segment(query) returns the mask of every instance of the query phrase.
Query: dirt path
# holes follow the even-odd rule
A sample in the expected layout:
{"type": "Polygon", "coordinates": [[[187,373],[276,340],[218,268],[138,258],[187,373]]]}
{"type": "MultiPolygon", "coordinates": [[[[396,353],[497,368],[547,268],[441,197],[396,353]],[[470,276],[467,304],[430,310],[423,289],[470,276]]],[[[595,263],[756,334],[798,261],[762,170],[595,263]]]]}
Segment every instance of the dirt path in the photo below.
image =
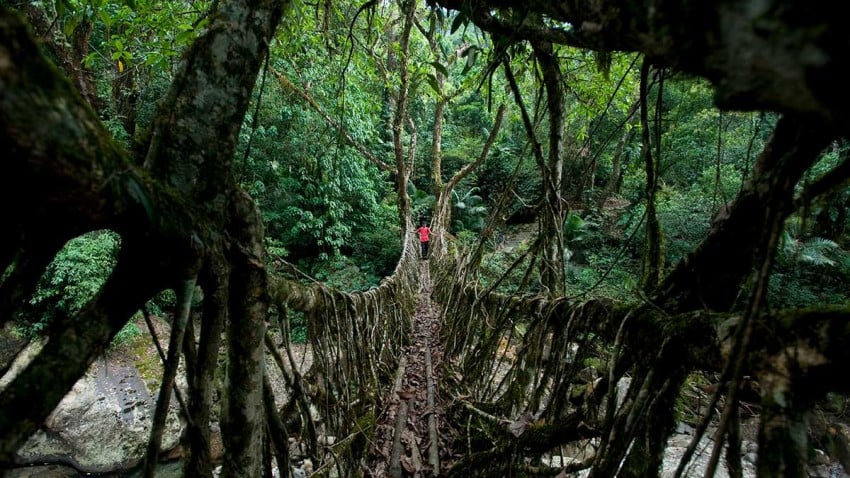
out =
{"type": "Polygon", "coordinates": [[[439,339],[440,316],[438,308],[431,301],[432,286],[430,278],[428,261],[421,261],[420,266],[421,283],[416,312],[413,321],[412,343],[405,347],[405,355],[402,359],[403,373],[390,395],[386,400],[387,406],[381,415],[367,475],[376,478],[425,477],[440,476],[442,465],[449,456],[445,437],[445,415],[439,395],[442,349],[439,339]]]}

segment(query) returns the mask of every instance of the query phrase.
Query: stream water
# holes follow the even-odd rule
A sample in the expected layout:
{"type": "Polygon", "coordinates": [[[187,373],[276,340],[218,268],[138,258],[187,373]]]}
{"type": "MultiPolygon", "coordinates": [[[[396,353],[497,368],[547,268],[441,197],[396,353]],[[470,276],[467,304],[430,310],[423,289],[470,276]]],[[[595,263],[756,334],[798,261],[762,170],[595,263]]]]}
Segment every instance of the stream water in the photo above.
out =
{"type": "MultiPolygon", "coordinates": [[[[31,466],[18,468],[7,471],[6,478],[92,478],[96,477],[101,478],[141,478],[141,470],[136,470],[124,473],[100,474],[81,474],[71,467],[60,465],[46,465],[44,466],[31,466]]],[[[157,471],[156,478],[181,478],[182,463],[178,461],[159,464],[157,471]]]]}

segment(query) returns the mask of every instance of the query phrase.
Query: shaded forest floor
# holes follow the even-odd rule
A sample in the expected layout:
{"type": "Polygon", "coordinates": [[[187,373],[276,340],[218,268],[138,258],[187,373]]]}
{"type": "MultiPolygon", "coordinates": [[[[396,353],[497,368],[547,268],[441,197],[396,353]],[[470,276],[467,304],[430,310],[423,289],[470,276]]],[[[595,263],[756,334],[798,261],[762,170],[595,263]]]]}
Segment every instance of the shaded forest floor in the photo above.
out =
{"type": "Polygon", "coordinates": [[[375,442],[372,448],[367,477],[415,477],[438,476],[453,459],[451,452],[451,439],[437,385],[440,381],[442,352],[439,336],[441,322],[439,308],[431,300],[432,287],[428,261],[420,261],[420,288],[416,310],[413,320],[412,342],[405,347],[405,353],[399,369],[403,370],[385,401],[386,405],[379,418],[375,442]]]}

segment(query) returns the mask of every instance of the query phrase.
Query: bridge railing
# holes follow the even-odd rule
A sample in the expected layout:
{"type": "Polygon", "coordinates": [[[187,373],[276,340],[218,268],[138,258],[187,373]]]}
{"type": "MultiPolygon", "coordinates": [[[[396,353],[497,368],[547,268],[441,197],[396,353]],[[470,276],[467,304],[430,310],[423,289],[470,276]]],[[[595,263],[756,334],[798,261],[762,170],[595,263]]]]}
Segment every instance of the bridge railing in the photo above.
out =
{"type": "MultiPolygon", "coordinates": [[[[409,342],[416,296],[418,290],[419,246],[413,234],[405,233],[401,256],[392,275],[382,280],[378,286],[359,292],[344,292],[319,283],[304,285],[291,280],[280,279],[271,286],[273,305],[282,319],[292,312],[305,314],[309,342],[313,358],[312,367],[301,377],[289,358],[280,356],[291,393],[288,398],[284,414],[299,416],[307,435],[304,444],[317,469],[339,476],[357,476],[361,474],[360,462],[366,453],[384,397],[398,375],[399,360],[403,355],[403,346],[409,342]]],[[[281,319],[280,328],[285,331],[287,321],[281,319]]],[[[407,231],[414,230],[409,221],[407,231]]]]}
{"type": "Polygon", "coordinates": [[[447,411],[450,421],[463,424],[469,437],[457,452],[465,456],[449,476],[464,476],[486,463],[488,472],[477,476],[501,476],[547,469],[546,464],[574,471],[593,468],[595,476],[616,476],[619,465],[631,464],[647,453],[635,437],[642,435],[665,440],[672,430],[675,402],[687,373],[695,369],[698,362],[717,364],[715,324],[709,315],[684,318],[660,317],[647,308],[619,305],[603,300],[578,301],[537,295],[496,293],[470,280],[464,254],[446,256],[435,276],[435,300],[442,305],[443,321],[441,336],[444,344],[443,376],[456,381],[443,383],[444,399],[453,404],[447,411]],[[656,429],[647,429],[646,423],[658,424],[656,429]]]}

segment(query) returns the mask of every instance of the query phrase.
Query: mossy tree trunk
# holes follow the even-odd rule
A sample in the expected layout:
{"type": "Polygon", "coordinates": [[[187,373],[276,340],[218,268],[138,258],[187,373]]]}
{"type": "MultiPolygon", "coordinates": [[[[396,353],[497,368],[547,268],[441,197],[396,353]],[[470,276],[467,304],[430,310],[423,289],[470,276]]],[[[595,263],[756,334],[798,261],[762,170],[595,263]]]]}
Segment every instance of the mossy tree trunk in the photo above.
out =
{"type": "Polygon", "coordinates": [[[655,300],[666,309],[673,308],[681,310],[705,308],[712,310],[729,310],[739,298],[740,287],[753,270],[755,261],[765,244],[764,232],[771,230],[765,226],[791,214],[795,187],[804,173],[819,157],[821,152],[829,143],[832,134],[824,125],[801,118],[783,117],[778,123],[767,144],[757,160],[752,176],[730,205],[728,217],[714,223],[705,240],[674,267],[661,283],[655,300]]]}
{"type": "MultiPolygon", "coordinates": [[[[2,200],[22,205],[4,214],[3,257],[15,257],[9,278],[37,278],[60,244],[89,230],[111,228],[122,236],[122,247],[116,269],[101,290],[77,317],[59,318],[46,347],[0,395],[0,468],[9,465],[16,450],[37,428],[136,310],[160,290],[176,287],[179,280],[196,277],[203,269],[201,285],[221,301],[205,310],[206,318],[220,322],[223,308],[228,316],[229,396],[223,414],[225,426],[225,476],[260,476],[262,401],[262,341],[267,304],[262,246],[263,227],[250,199],[237,187],[230,168],[241,121],[269,42],[282,15],[283,3],[274,1],[226,1],[219,4],[206,29],[185,56],[164,104],[158,112],[145,156],[145,169],[112,141],[89,105],[41,54],[21,18],[7,8],[0,11],[0,28],[5,58],[0,74],[3,90],[1,147],[11,155],[2,165],[4,182],[15,180],[16,185],[3,184],[2,200]],[[12,191],[24,191],[24,197],[12,197],[12,191]]],[[[209,404],[210,356],[216,352],[215,322],[199,348],[204,351],[197,375],[203,384],[193,395],[193,419],[208,419],[198,408],[209,404]]],[[[2,285],[3,320],[10,319],[35,284],[27,279],[22,286],[5,280],[2,285]]],[[[195,424],[193,455],[203,456],[209,422],[195,424]]],[[[189,463],[199,476],[209,476],[209,467],[189,463]]]]}
{"type": "MultiPolygon", "coordinates": [[[[196,352],[197,360],[195,370],[190,374],[189,415],[185,437],[187,454],[184,464],[184,476],[212,477],[211,435],[209,427],[204,425],[211,422],[216,371],[218,367],[219,351],[222,344],[222,334],[226,321],[229,298],[230,265],[224,258],[220,248],[211,248],[208,260],[200,274],[199,281],[205,293],[200,334],[200,342],[196,352]]],[[[190,341],[194,343],[193,336],[190,341]]]]}
{"type": "Polygon", "coordinates": [[[563,227],[568,208],[564,195],[563,186],[565,139],[564,123],[565,119],[565,110],[562,74],[555,50],[550,42],[533,43],[534,56],[541,70],[543,84],[546,92],[546,101],[549,120],[548,147],[548,158],[540,166],[543,189],[539,217],[539,236],[542,240],[541,277],[542,284],[547,290],[547,294],[554,297],[564,295],[564,246],[563,227]]]}
{"type": "Polygon", "coordinates": [[[641,280],[641,287],[646,291],[651,291],[655,289],[661,280],[664,264],[664,254],[662,230],[657,210],[658,175],[660,170],[660,122],[663,78],[663,70],[657,72],[659,78],[657,91],[658,105],[655,110],[656,119],[654,130],[656,134],[653,139],[649,122],[649,100],[648,96],[651,64],[645,58],[641,68],[640,83],[640,111],[642,147],[641,151],[646,177],[645,191],[646,209],[644,246],[641,280]],[[656,150],[653,155],[654,146],[656,150]]]}
{"type": "MultiPolygon", "coordinates": [[[[392,135],[395,163],[397,201],[399,206],[399,224],[405,224],[407,220],[406,215],[411,206],[411,200],[408,193],[408,183],[412,168],[412,160],[415,153],[415,134],[412,134],[406,151],[404,141],[405,123],[408,119],[408,106],[410,90],[410,72],[408,68],[410,51],[410,37],[417,4],[412,0],[403,0],[402,5],[402,26],[399,40],[398,61],[396,65],[398,69],[399,81],[398,89],[391,94],[394,100],[390,102],[394,108],[392,115],[392,135]]],[[[403,229],[402,235],[408,234],[407,230],[403,229]]]]}

